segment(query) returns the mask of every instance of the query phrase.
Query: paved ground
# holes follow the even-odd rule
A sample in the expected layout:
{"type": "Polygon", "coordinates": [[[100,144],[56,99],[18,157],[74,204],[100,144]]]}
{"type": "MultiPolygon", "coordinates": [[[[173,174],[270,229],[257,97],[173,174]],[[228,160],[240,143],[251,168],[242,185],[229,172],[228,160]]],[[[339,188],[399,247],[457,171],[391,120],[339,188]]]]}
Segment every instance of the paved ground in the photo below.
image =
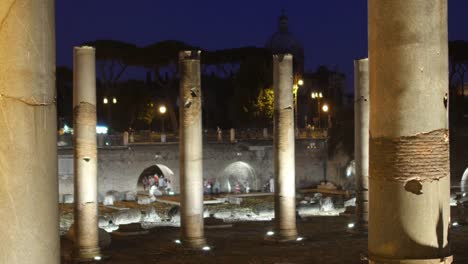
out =
{"type": "MultiPolygon", "coordinates": [[[[236,223],[232,228],[216,229],[206,229],[206,236],[213,249],[208,252],[195,252],[184,250],[174,242],[178,237],[179,229],[167,227],[154,229],[148,234],[144,235],[120,237],[113,235],[111,247],[104,252],[110,258],[100,263],[119,264],[148,263],[212,263],[221,264],[240,263],[253,264],[268,263],[285,264],[300,263],[355,264],[368,263],[361,260],[361,255],[366,255],[367,245],[367,237],[354,235],[347,232],[347,225],[349,218],[342,216],[336,217],[314,217],[299,221],[298,226],[301,235],[305,237],[305,241],[294,243],[286,243],[278,244],[264,240],[264,234],[272,227],[272,222],[248,222],[236,223]]],[[[455,264],[468,264],[468,252],[465,247],[468,243],[468,226],[460,226],[452,229],[451,237],[452,241],[452,251],[455,257],[455,264]]],[[[70,247],[69,242],[62,240],[62,251],[66,253],[70,247]]]]}

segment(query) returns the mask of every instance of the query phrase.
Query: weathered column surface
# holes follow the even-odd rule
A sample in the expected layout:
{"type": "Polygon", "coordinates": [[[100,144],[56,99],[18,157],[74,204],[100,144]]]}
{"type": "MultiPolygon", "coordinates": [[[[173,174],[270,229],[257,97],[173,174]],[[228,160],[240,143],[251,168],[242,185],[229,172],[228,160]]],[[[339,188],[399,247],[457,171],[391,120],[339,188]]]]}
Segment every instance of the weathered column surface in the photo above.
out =
{"type": "Polygon", "coordinates": [[[369,230],[369,252],[371,263],[409,263],[414,264],[451,263],[448,236],[450,210],[449,201],[449,146],[446,109],[443,102],[448,88],[447,0],[369,0],[369,20],[370,121],[369,230]]]}
{"type": "Polygon", "coordinates": [[[274,152],[275,186],[275,212],[276,238],[281,241],[295,240],[297,238],[296,219],[295,192],[295,157],[294,110],[293,91],[293,71],[292,64],[293,56],[289,54],[273,55],[274,99],[274,152]]]}
{"type": "Polygon", "coordinates": [[[79,259],[92,259],[100,254],[98,232],[98,212],[97,189],[97,150],[96,127],[96,102],[95,49],[91,47],[74,47],[74,88],[73,92],[74,124],[74,185],[75,203],[74,226],[75,230],[74,251],[74,258],[79,259]]]}
{"type": "Polygon", "coordinates": [[[232,128],[230,130],[230,143],[232,143],[232,144],[236,142],[235,134],[235,130],[236,129],[232,128]]]}
{"type": "Polygon", "coordinates": [[[30,263],[41,264],[60,264],[60,255],[58,225],[58,205],[57,162],[57,139],[55,91],[55,34],[54,1],[50,0],[37,1],[33,0],[1,0],[0,5],[0,208],[0,263],[17,264],[30,263]]]}
{"type": "Polygon", "coordinates": [[[368,203],[369,175],[369,82],[368,59],[354,60],[354,92],[355,96],[354,105],[354,114],[355,124],[354,128],[355,150],[355,166],[356,188],[357,192],[356,197],[356,231],[361,232],[366,232],[368,227],[368,211],[369,207],[368,203]]]}
{"type": "Polygon", "coordinates": [[[179,53],[179,59],[181,75],[180,86],[180,96],[182,103],[180,110],[180,178],[181,182],[180,186],[181,190],[181,237],[182,243],[186,246],[194,248],[202,248],[205,244],[203,214],[203,175],[202,166],[203,162],[202,157],[202,123],[201,100],[200,58],[200,51],[184,51],[179,53]]]}

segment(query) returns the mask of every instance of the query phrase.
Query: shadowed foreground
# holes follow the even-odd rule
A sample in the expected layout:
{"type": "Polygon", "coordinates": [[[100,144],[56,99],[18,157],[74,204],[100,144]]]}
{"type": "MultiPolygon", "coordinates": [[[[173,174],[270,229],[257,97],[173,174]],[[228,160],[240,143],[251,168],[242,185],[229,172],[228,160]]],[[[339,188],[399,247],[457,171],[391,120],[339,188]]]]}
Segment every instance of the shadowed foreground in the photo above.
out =
{"type": "MultiPolygon", "coordinates": [[[[111,258],[98,263],[126,264],[135,263],[219,263],[227,264],[232,263],[245,263],[255,264],[260,263],[319,263],[336,264],[340,263],[355,264],[368,263],[360,260],[361,254],[365,255],[367,250],[367,240],[365,236],[354,235],[347,232],[348,217],[342,216],[338,217],[313,217],[298,221],[299,233],[307,239],[296,243],[277,244],[263,239],[264,235],[272,226],[273,222],[249,222],[235,223],[232,228],[214,229],[206,229],[206,236],[213,249],[208,252],[193,252],[184,250],[174,242],[179,237],[179,229],[170,227],[152,229],[148,235],[129,236],[112,236],[112,243],[110,248],[103,252],[111,258]]],[[[455,257],[455,263],[468,263],[468,252],[462,247],[468,243],[468,227],[458,227],[452,230],[452,250],[455,257]]],[[[68,251],[70,246],[69,242],[62,240],[62,251],[68,251]]]]}

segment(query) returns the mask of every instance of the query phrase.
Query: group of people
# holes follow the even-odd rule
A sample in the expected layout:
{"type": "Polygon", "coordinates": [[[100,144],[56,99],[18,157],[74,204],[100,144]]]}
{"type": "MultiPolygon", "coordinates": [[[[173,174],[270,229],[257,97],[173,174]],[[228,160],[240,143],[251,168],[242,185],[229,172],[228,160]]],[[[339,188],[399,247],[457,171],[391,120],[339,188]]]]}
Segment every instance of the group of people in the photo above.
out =
{"type": "Polygon", "coordinates": [[[204,190],[204,194],[219,194],[221,191],[221,186],[218,180],[216,180],[215,179],[214,184],[212,180],[204,180],[203,183],[204,190]]]}
{"type": "Polygon", "coordinates": [[[163,175],[153,174],[155,175],[149,175],[143,178],[142,180],[144,191],[149,191],[150,195],[155,195],[156,191],[164,192],[168,195],[172,188],[171,180],[167,178],[163,175]]]}

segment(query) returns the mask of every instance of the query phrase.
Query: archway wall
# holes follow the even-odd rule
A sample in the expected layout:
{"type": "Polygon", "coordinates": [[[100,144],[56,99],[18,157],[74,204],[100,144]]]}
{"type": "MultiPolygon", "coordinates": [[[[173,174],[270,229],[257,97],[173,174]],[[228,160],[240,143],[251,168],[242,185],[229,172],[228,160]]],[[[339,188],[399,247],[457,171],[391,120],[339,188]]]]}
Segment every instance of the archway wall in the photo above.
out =
{"type": "MultiPolygon", "coordinates": [[[[121,192],[132,191],[136,192],[138,179],[143,170],[153,165],[160,164],[168,167],[174,174],[172,185],[175,192],[179,192],[179,148],[178,143],[172,144],[135,145],[125,148],[104,148],[98,150],[98,193],[102,198],[107,191],[113,190],[121,192]]],[[[272,141],[259,140],[234,144],[224,143],[212,143],[204,144],[203,157],[203,165],[204,179],[215,180],[227,167],[236,162],[243,162],[253,169],[260,189],[274,174],[272,141]]],[[[297,187],[308,187],[319,183],[323,177],[323,163],[318,155],[313,154],[318,150],[309,149],[309,140],[297,140],[296,145],[296,181],[297,187]]],[[[59,191],[61,200],[64,194],[73,194],[73,149],[59,149],[59,191]]]]}

